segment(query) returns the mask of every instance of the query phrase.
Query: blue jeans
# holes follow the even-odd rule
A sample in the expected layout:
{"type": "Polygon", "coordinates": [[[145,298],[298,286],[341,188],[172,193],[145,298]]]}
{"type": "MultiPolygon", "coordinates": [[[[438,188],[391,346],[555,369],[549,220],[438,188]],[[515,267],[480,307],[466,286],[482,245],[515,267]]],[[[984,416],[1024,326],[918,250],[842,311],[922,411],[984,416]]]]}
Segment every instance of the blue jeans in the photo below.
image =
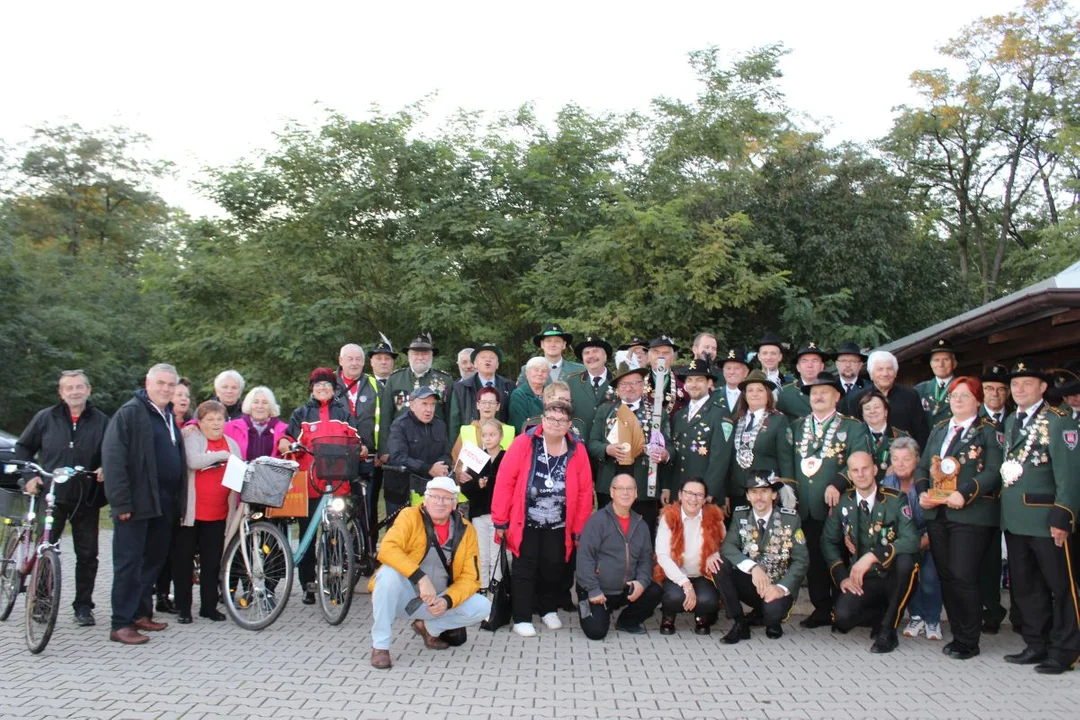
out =
{"type": "Polygon", "coordinates": [[[372,631],[372,648],[389,650],[391,644],[393,620],[400,617],[408,617],[412,620],[423,620],[429,633],[435,637],[445,631],[475,625],[488,618],[491,606],[490,601],[481,595],[475,594],[466,599],[461,605],[455,606],[439,617],[434,617],[425,605],[421,605],[412,615],[408,615],[405,608],[409,601],[418,596],[417,590],[407,578],[391,567],[383,565],[376,574],[372,597],[373,626],[372,631]]]}
{"type": "Polygon", "coordinates": [[[942,606],[942,596],[940,582],[931,553],[927,550],[921,553],[918,582],[908,605],[908,611],[911,617],[918,617],[930,624],[940,623],[942,606]]]}

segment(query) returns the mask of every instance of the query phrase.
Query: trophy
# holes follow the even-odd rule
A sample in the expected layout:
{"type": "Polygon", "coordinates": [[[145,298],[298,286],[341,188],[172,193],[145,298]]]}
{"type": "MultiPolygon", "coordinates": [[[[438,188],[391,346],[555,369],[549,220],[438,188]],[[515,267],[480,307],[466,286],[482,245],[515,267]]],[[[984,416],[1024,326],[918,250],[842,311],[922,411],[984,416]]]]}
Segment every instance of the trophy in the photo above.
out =
{"type": "Polygon", "coordinates": [[[618,461],[619,465],[628,466],[633,465],[644,450],[646,442],[643,430],[640,423],[634,413],[625,405],[620,405],[616,413],[616,422],[608,437],[609,442],[620,444],[626,455],[624,460],[618,461]]]}
{"type": "Polygon", "coordinates": [[[960,466],[956,458],[950,456],[943,458],[935,455],[932,460],[931,469],[932,486],[928,493],[929,500],[936,505],[945,504],[949,496],[957,490],[957,476],[959,472],[960,466]]]}

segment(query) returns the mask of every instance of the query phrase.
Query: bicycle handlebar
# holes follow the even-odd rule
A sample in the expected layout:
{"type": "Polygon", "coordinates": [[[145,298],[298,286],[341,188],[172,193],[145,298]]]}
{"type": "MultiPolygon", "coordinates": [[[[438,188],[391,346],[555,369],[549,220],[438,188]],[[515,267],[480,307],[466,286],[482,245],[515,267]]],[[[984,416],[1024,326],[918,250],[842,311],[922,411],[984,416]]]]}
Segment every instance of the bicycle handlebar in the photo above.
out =
{"type": "Polygon", "coordinates": [[[95,473],[87,470],[82,466],[56,468],[51,472],[47,471],[35,462],[29,461],[12,459],[5,462],[4,467],[5,472],[13,472],[19,469],[31,471],[40,476],[50,478],[54,483],[63,484],[76,477],[92,478],[95,473]]]}

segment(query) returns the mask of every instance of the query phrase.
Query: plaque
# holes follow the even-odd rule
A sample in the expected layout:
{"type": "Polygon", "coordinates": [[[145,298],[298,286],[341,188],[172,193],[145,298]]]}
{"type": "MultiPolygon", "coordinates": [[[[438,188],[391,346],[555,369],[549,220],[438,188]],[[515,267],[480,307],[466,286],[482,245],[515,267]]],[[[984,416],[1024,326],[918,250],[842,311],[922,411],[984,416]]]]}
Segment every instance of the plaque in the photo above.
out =
{"type": "Polygon", "coordinates": [[[624,466],[632,466],[645,449],[645,436],[640,423],[633,411],[624,404],[617,409],[615,429],[618,441],[622,446],[623,450],[628,452],[625,460],[617,462],[624,466]]]}
{"type": "Polygon", "coordinates": [[[936,505],[945,504],[949,496],[957,490],[957,476],[961,467],[956,458],[949,456],[944,458],[934,455],[930,472],[933,483],[928,495],[929,500],[936,505]]]}
{"type": "Polygon", "coordinates": [[[808,457],[801,460],[800,467],[804,475],[811,477],[819,471],[823,464],[822,459],[817,457],[808,457]]]}

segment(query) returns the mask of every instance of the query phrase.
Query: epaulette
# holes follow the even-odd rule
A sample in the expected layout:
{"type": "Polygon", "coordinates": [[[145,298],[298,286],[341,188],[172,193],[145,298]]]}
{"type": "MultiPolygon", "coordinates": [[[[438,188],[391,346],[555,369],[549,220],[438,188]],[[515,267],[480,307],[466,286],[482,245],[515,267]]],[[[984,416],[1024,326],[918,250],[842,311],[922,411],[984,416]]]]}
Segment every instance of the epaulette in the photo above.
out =
{"type": "Polygon", "coordinates": [[[844,414],[837,412],[837,417],[855,422],[861,422],[857,418],[844,414]]]}
{"type": "Polygon", "coordinates": [[[1065,411],[1057,406],[1048,403],[1044,403],[1049,411],[1053,413],[1059,417],[1064,417],[1068,414],[1065,411]]]}
{"type": "Polygon", "coordinates": [[[740,506],[736,507],[734,511],[736,512],[750,509],[750,505],[743,505],[745,506],[740,506]]]}
{"type": "Polygon", "coordinates": [[[584,375],[588,370],[583,370],[581,371],[577,371],[566,376],[567,381],[574,378],[584,375]]]}
{"type": "Polygon", "coordinates": [[[934,425],[934,428],[941,427],[946,425],[951,421],[951,417],[943,419],[934,425]]]}
{"type": "Polygon", "coordinates": [[[780,513],[783,514],[794,515],[798,515],[798,512],[795,510],[783,507],[780,507],[780,513]]]}
{"type": "Polygon", "coordinates": [[[988,417],[983,416],[978,418],[981,422],[980,427],[987,426],[987,427],[996,428],[995,423],[988,417]]]}
{"type": "Polygon", "coordinates": [[[391,375],[395,375],[406,371],[412,371],[410,370],[412,369],[407,366],[405,367],[399,368],[395,370],[391,373],[391,375]]]}
{"type": "Polygon", "coordinates": [[[899,491],[889,487],[879,485],[879,492],[887,496],[894,497],[899,497],[900,493],[899,491]]]}

